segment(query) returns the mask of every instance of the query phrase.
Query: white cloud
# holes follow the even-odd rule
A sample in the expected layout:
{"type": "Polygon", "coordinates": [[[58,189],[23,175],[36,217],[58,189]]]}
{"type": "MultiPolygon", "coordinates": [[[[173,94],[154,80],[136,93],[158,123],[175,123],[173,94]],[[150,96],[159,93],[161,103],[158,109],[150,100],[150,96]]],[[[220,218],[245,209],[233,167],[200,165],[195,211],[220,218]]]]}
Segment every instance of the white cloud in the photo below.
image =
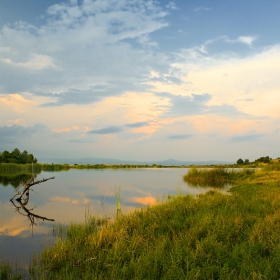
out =
{"type": "Polygon", "coordinates": [[[1,60],[5,63],[18,67],[33,69],[37,69],[38,70],[51,67],[51,68],[55,68],[55,66],[53,62],[53,58],[50,57],[46,55],[41,55],[33,54],[30,60],[29,60],[25,62],[19,62],[17,63],[8,58],[7,59],[3,58],[1,60]]]}
{"type": "Polygon", "coordinates": [[[197,6],[194,10],[195,12],[202,11],[200,10],[205,11],[209,11],[213,9],[210,7],[206,7],[200,6],[198,8],[197,6]]]}
{"type": "Polygon", "coordinates": [[[169,2],[166,6],[166,8],[174,10],[178,9],[178,8],[175,3],[171,1],[172,2],[169,2]]]}
{"type": "MultiPolygon", "coordinates": [[[[168,25],[164,20],[167,13],[160,8],[156,1],[150,1],[138,0],[134,1],[124,0],[87,0],[78,6],[76,1],[67,2],[50,6],[45,16],[47,24],[37,27],[20,21],[13,26],[4,26],[0,33],[0,81],[2,94],[28,91],[34,94],[51,93],[55,94],[73,92],[91,90],[91,96],[98,96],[93,101],[104,96],[121,94],[128,90],[132,90],[142,84],[142,88],[146,88],[144,84],[153,68],[157,71],[164,71],[168,69],[168,64],[164,55],[154,53],[151,49],[158,44],[150,40],[149,34],[168,25]],[[105,91],[95,90],[97,87],[106,87],[105,91]]],[[[60,101],[59,105],[64,105],[60,101]]]]}
{"type": "Polygon", "coordinates": [[[257,36],[240,36],[236,39],[230,39],[226,36],[222,36],[224,37],[226,42],[231,43],[243,43],[249,46],[251,46],[253,43],[257,38],[257,36]]]}

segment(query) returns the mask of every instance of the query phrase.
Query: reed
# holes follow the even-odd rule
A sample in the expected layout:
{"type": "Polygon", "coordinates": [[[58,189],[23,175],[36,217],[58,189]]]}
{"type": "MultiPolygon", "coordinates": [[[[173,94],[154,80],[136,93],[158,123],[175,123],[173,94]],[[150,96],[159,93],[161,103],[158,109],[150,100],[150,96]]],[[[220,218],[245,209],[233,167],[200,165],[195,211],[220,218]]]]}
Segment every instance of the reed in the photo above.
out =
{"type": "Polygon", "coordinates": [[[19,280],[24,279],[27,277],[29,277],[29,273],[20,267],[19,268],[17,264],[13,264],[9,262],[5,261],[1,260],[3,261],[0,261],[0,279],[3,280],[19,280]]]}
{"type": "Polygon", "coordinates": [[[41,165],[36,163],[30,164],[26,164],[8,163],[0,163],[0,172],[24,172],[29,171],[27,172],[32,172],[32,170],[37,173],[41,171],[41,165]]]}
{"type": "Polygon", "coordinates": [[[226,183],[232,183],[239,180],[243,180],[246,178],[252,177],[255,172],[255,169],[243,168],[242,170],[225,168],[224,167],[204,168],[200,168],[193,167],[189,171],[183,178],[186,182],[204,186],[213,186],[222,187],[226,183]]]}
{"type": "Polygon", "coordinates": [[[56,172],[61,171],[68,171],[70,169],[70,165],[68,164],[40,164],[42,171],[56,172]]]}
{"type": "Polygon", "coordinates": [[[234,180],[235,184],[230,190],[230,195],[225,195],[215,191],[210,191],[197,197],[179,194],[175,197],[170,197],[164,202],[120,216],[113,221],[104,220],[93,217],[88,217],[84,224],[71,224],[66,231],[66,236],[58,239],[54,246],[46,248],[39,257],[35,258],[30,269],[32,279],[167,279],[280,279],[280,271],[279,267],[280,259],[280,171],[268,171],[261,169],[257,171],[248,170],[234,171],[218,171],[227,180],[234,180]]]}
{"type": "Polygon", "coordinates": [[[187,195],[179,195],[174,198],[170,197],[164,202],[154,206],[138,210],[126,215],[121,215],[113,222],[107,222],[97,226],[96,219],[83,225],[72,225],[69,229],[65,240],[58,240],[54,247],[44,250],[36,267],[40,273],[40,279],[280,279],[279,265],[280,259],[280,238],[279,234],[280,226],[280,171],[278,175],[278,181],[258,183],[258,178],[264,177],[264,173],[242,172],[236,178],[244,178],[244,182],[234,186],[231,190],[231,195],[226,195],[213,191],[195,197],[187,195]],[[252,181],[246,180],[252,175],[252,181]]]}
{"type": "Polygon", "coordinates": [[[280,171],[280,163],[276,162],[278,163],[273,164],[269,164],[265,165],[262,167],[263,171],[280,171]]]}
{"type": "Polygon", "coordinates": [[[118,189],[117,187],[115,191],[116,201],[117,217],[118,218],[120,217],[121,213],[121,205],[120,190],[120,186],[118,189]]]}

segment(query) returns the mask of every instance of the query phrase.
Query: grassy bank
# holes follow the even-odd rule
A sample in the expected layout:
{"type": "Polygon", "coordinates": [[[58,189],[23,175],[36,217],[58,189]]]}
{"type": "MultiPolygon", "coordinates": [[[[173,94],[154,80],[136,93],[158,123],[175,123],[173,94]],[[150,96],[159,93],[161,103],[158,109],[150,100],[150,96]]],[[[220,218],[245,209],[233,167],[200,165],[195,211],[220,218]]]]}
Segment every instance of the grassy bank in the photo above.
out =
{"type": "Polygon", "coordinates": [[[43,171],[52,172],[68,171],[70,169],[119,169],[142,168],[185,168],[188,166],[177,166],[173,165],[169,166],[159,165],[155,164],[151,165],[145,164],[146,165],[123,164],[112,164],[114,165],[106,164],[66,164],[68,163],[63,164],[45,163],[41,163],[31,164],[26,164],[6,163],[0,163],[0,173],[11,172],[28,172],[32,173],[32,171],[37,174],[43,171]]]}
{"type": "Polygon", "coordinates": [[[202,168],[192,167],[189,171],[184,177],[184,181],[192,185],[197,186],[195,185],[203,186],[203,185],[207,186],[211,186],[222,187],[225,183],[229,183],[238,182],[247,178],[251,178],[252,179],[254,174],[256,170],[247,168],[242,170],[232,169],[222,167],[206,168],[202,168]]]}
{"type": "MultiPolygon", "coordinates": [[[[187,195],[177,196],[155,206],[133,212],[127,215],[122,215],[114,222],[92,218],[83,225],[71,225],[67,231],[67,238],[59,237],[55,245],[44,250],[41,256],[34,260],[31,270],[34,279],[204,279],[280,279],[280,273],[280,172],[278,168],[270,169],[264,168],[255,172],[243,171],[233,174],[231,170],[214,171],[224,178],[216,181],[229,180],[236,183],[227,196],[214,191],[195,197],[187,195]]],[[[213,170],[206,171],[195,178],[213,178],[213,170]]]]}
{"type": "Polygon", "coordinates": [[[47,171],[59,171],[73,169],[120,169],[141,168],[172,168],[187,167],[185,166],[173,166],[175,165],[169,166],[159,165],[155,164],[151,165],[146,164],[144,165],[136,164],[138,165],[132,164],[44,164],[46,163],[42,164],[41,165],[42,170],[47,171]]]}
{"type": "Polygon", "coordinates": [[[8,163],[0,163],[0,173],[19,172],[25,173],[26,172],[31,173],[32,171],[36,173],[40,172],[41,170],[41,165],[36,163],[32,164],[26,164],[8,163]]]}
{"type": "Polygon", "coordinates": [[[169,200],[162,204],[121,217],[116,222],[100,225],[93,219],[83,226],[79,225],[72,225],[68,230],[67,239],[58,241],[55,246],[44,251],[40,262],[34,266],[34,271],[39,271],[41,279],[97,279],[268,279],[280,279],[280,273],[279,265],[280,259],[280,195],[279,172],[261,170],[254,173],[248,173],[244,171],[238,174],[229,172],[230,176],[234,176],[240,183],[231,189],[231,195],[224,195],[212,191],[197,198],[190,196],[180,196],[169,200]]]}

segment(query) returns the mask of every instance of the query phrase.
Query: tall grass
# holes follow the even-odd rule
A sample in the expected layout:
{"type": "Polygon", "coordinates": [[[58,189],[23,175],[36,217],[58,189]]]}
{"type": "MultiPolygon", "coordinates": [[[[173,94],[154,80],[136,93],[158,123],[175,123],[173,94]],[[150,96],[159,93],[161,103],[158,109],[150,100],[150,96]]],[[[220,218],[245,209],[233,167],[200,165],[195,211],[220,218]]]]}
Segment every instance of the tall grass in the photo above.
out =
{"type": "Polygon", "coordinates": [[[262,169],[264,171],[280,171],[280,163],[276,163],[274,164],[268,164],[263,166],[262,169]]]}
{"type": "Polygon", "coordinates": [[[117,217],[118,218],[120,217],[121,213],[121,203],[120,192],[120,188],[117,189],[117,187],[115,191],[116,201],[117,217]]]}
{"type": "Polygon", "coordinates": [[[57,172],[60,171],[68,171],[70,169],[70,165],[68,164],[41,164],[41,167],[43,171],[57,172]]]}
{"type": "Polygon", "coordinates": [[[32,172],[32,170],[37,173],[41,171],[41,167],[40,164],[35,163],[31,164],[25,164],[7,163],[0,163],[0,172],[19,172],[29,171],[27,172],[32,172]]]}
{"type": "Polygon", "coordinates": [[[32,270],[37,272],[41,279],[280,279],[280,260],[280,184],[276,182],[260,184],[249,182],[232,187],[230,196],[211,191],[196,198],[192,196],[178,196],[158,205],[139,210],[127,215],[122,215],[113,222],[96,225],[96,221],[82,225],[73,225],[68,229],[67,238],[63,240],[59,239],[54,246],[43,251],[41,258],[34,266],[32,270]]]}
{"type": "MultiPolygon", "coordinates": [[[[114,221],[109,223],[107,219],[87,218],[84,224],[72,224],[67,228],[66,237],[59,236],[55,245],[44,250],[40,257],[34,259],[31,269],[32,279],[163,279],[243,279],[280,279],[280,178],[280,171],[238,171],[234,173],[230,170],[219,170],[214,175],[218,172],[224,177],[215,181],[235,180],[236,184],[230,189],[231,195],[226,195],[213,191],[198,196],[180,195],[157,205],[135,211],[126,215],[121,215],[114,221]]],[[[217,178],[210,172],[212,178],[217,178]]]]}
{"type": "Polygon", "coordinates": [[[191,183],[195,185],[200,185],[215,186],[220,187],[224,185],[226,183],[231,183],[238,180],[244,180],[245,178],[252,177],[256,170],[252,169],[245,168],[241,170],[224,168],[223,167],[207,168],[198,168],[194,167],[189,170],[189,171],[183,178],[185,182],[191,183]]]}
{"type": "Polygon", "coordinates": [[[29,278],[29,275],[26,270],[23,269],[14,264],[9,263],[11,262],[3,261],[4,260],[0,261],[0,279],[3,280],[18,280],[25,279],[29,278]]]}

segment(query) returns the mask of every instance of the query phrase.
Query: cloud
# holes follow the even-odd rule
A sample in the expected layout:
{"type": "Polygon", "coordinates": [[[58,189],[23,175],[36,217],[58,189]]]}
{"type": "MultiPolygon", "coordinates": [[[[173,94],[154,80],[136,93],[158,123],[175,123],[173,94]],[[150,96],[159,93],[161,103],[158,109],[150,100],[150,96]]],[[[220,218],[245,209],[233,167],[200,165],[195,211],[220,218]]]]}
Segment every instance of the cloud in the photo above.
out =
{"type": "Polygon", "coordinates": [[[225,42],[232,43],[243,43],[247,45],[251,46],[253,43],[257,38],[257,36],[240,36],[236,39],[232,39],[234,40],[228,38],[227,36],[225,36],[221,37],[225,39],[225,42]]]}
{"type": "Polygon", "coordinates": [[[85,144],[92,143],[96,143],[96,141],[88,139],[83,138],[81,139],[70,139],[66,142],[72,143],[85,144]]]}
{"type": "Polygon", "coordinates": [[[118,133],[123,131],[123,128],[119,126],[110,126],[108,127],[95,130],[88,131],[87,133],[90,134],[113,134],[118,133]]]}
{"type": "Polygon", "coordinates": [[[24,120],[22,119],[17,119],[13,120],[7,120],[5,123],[5,125],[10,126],[14,124],[19,125],[24,124],[24,120]]]}
{"type": "Polygon", "coordinates": [[[126,124],[125,126],[133,128],[137,128],[145,126],[147,126],[151,125],[147,122],[136,122],[134,123],[126,124]]]}
{"type": "Polygon", "coordinates": [[[69,1],[51,6],[45,13],[45,24],[36,27],[24,22],[4,26],[0,32],[0,42],[1,46],[0,59],[0,78],[1,90],[3,94],[28,92],[34,95],[48,96],[53,98],[53,102],[43,103],[43,107],[62,106],[66,104],[86,104],[96,102],[105,97],[119,95],[127,91],[143,92],[149,87],[148,83],[150,70],[154,69],[161,72],[168,72],[169,62],[165,55],[149,50],[154,46],[149,39],[149,34],[168,25],[164,19],[167,14],[156,1],[130,0],[117,1],[107,0],[88,0],[80,3],[69,1]],[[144,37],[146,38],[144,43],[139,39],[144,37]]]}
{"type": "MultiPolygon", "coordinates": [[[[208,92],[211,96],[211,100],[206,104],[201,104],[200,109],[206,109],[205,106],[208,105],[207,112],[219,111],[224,115],[227,111],[240,116],[246,114],[248,118],[257,117],[255,118],[274,117],[279,116],[279,109],[276,104],[279,104],[280,98],[278,93],[280,85],[278,78],[280,74],[278,65],[280,62],[280,45],[275,45],[259,50],[257,50],[249,56],[238,55],[234,53],[221,52],[213,54],[199,52],[197,48],[182,50],[178,54],[176,61],[173,65],[181,70],[182,81],[189,82],[185,88],[181,87],[182,95],[189,95],[189,92],[197,92],[195,93],[208,92]]],[[[185,99],[184,103],[188,102],[185,99]]]]}
{"type": "Polygon", "coordinates": [[[26,127],[14,124],[10,126],[4,125],[5,126],[0,126],[0,132],[1,144],[6,143],[17,142],[18,140],[19,139],[28,138],[37,133],[41,131],[43,131],[47,129],[46,125],[38,123],[32,126],[30,126],[26,127]]]}
{"type": "Polygon", "coordinates": [[[200,10],[205,11],[209,11],[213,9],[208,7],[198,6],[200,7],[196,7],[194,10],[195,12],[202,11],[200,10]]]}
{"type": "Polygon", "coordinates": [[[252,133],[248,133],[250,134],[240,135],[235,135],[230,138],[231,141],[234,142],[252,142],[256,141],[265,136],[264,134],[252,133]]]}
{"type": "MultiPolygon", "coordinates": [[[[208,107],[207,113],[210,114],[216,114],[221,116],[236,117],[240,117],[242,116],[248,118],[255,118],[255,117],[249,114],[247,114],[244,112],[240,111],[235,107],[232,105],[227,104],[224,104],[220,105],[213,105],[208,107]]],[[[258,119],[265,118],[267,117],[258,117],[258,119]]]]}
{"type": "Polygon", "coordinates": [[[153,197],[149,196],[147,197],[133,197],[131,198],[132,202],[135,202],[142,205],[153,205],[157,204],[157,199],[153,197]]]}
{"type": "Polygon", "coordinates": [[[71,91],[67,92],[62,92],[58,94],[43,94],[43,96],[47,96],[50,97],[56,101],[41,104],[41,107],[49,107],[60,106],[64,105],[71,104],[83,105],[99,101],[101,96],[105,97],[107,95],[102,92],[101,92],[94,89],[90,90],[82,90],[72,89],[71,91]]]}
{"type": "Polygon", "coordinates": [[[71,127],[65,128],[56,129],[52,129],[53,132],[57,133],[70,132],[74,130],[79,130],[79,126],[75,126],[71,127]]]}
{"type": "Polygon", "coordinates": [[[174,10],[177,10],[178,8],[175,3],[171,1],[172,2],[169,2],[166,6],[166,8],[174,10]]]}
{"type": "Polygon", "coordinates": [[[27,68],[38,70],[51,67],[51,68],[55,68],[54,64],[53,63],[53,59],[50,57],[46,55],[41,55],[33,54],[29,61],[16,63],[14,62],[10,59],[1,59],[3,62],[17,67],[25,68],[29,69],[27,68]]]}
{"type": "Polygon", "coordinates": [[[171,140],[184,140],[192,137],[195,135],[189,134],[171,134],[173,135],[168,135],[167,138],[171,140]]]}
{"type": "Polygon", "coordinates": [[[205,112],[208,108],[206,104],[210,99],[211,101],[211,95],[207,93],[199,94],[191,94],[190,96],[174,95],[167,93],[159,93],[158,96],[168,97],[170,101],[170,105],[171,105],[168,112],[167,112],[162,116],[170,116],[175,117],[187,115],[193,115],[205,113],[205,112]]]}
{"type": "MultiPolygon", "coordinates": [[[[104,128],[93,130],[88,131],[87,133],[90,134],[114,134],[125,131],[125,128],[140,128],[145,126],[149,126],[149,123],[147,122],[136,122],[134,123],[126,124],[123,126],[109,126],[104,128]]],[[[131,136],[127,136],[125,137],[131,138],[131,136]]]]}
{"type": "Polygon", "coordinates": [[[218,55],[222,57],[229,56],[233,58],[241,55],[245,51],[239,47],[237,52],[237,45],[241,43],[246,45],[247,47],[251,47],[253,43],[258,37],[256,36],[240,36],[235,39],[232,39],[228,36],[224,35],[220,36],[210,39],[206,40],[205,42],[199,45],[193,47],[189,49],[185,49],[181,50],[189,57],[189,60],[195,60],[199,63],[203,59],[210,58],[210,57],[214,58],[218,55]]]}
{"type": "Polygon", "coordinates": [[[53,201],[64,202],[73,204],[77,204],[79,203],[77,199],[74,200],[68,197],[64,197],[57,196],[53,197],[52,196],[51,201],[53,201]]]}
{"type": "Polygon", "coordinates": [[[183,83],[183,82],[180,78],[168,75],[164,75],[166,74],[163,75],[159,77],[153,77],[152,76],[151,81],[164,83],[166,84],[170,84],[174,85],[175,84],[179,85],[183,83]]]}

